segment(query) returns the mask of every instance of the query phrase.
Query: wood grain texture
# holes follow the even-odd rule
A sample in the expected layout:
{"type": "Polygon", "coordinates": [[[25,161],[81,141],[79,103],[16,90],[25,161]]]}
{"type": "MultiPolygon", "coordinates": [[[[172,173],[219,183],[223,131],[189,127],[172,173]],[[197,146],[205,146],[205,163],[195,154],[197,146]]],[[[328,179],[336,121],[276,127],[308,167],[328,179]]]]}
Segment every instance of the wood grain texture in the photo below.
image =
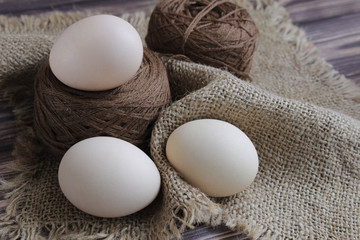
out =
{"type": "MultiPolygon", "coordinates": [[[[293,22],[305,30],[309,38],[317,47],[319,51],[319,56],[323,57],[334,66],[334,68],[356,83],[360,86],[360,0],[279,0],[277,1],[287,9],[293,22]]],[[[148,10],[155,5],[158,0],[47,0],[0,0],[0,14],[13,15],[17,16],[23,14],[35,14],[47,11],[54,10],[66,11],[71,10],[82,10],[95,9],[115,14],[121,14],[125,12],[132,12],[138,10],[148,10]]],[[[16,135],[16,126],[14,117],[12,113],[12,109],[4,104],[5,100],[1,98],[0,105],[0,177],[5,178],[11,177],[12,173],[7,170],[7,166],[12,162],[13,158],[11,154],[16,135]]],[[[216,228],[212,228],[208,226],[200,225],[193,229],[188,230],[183,234],[183,238],[188,240],[203,239],[247,239],[246,235],[230,231],[226,227],[222,226],[216,228]]],[[[0,211],[4,211],[5,206],[9,203],[4,198],[4,193],[0,193],[0,211]]]]}
{"type": "Polygon", "coordinates": [[[282,5],[286,7],[289,12],[291,13],[291,17],[294,22],[313,22],[317,20],[322,20],[324,19],[347,15],[352,13],[356,13],[360,11],[360,1],[348,0],[303,0],[299,1],[289,0],[279,0],[278,2],[282,5]]]}
{"type": "Polygon", "coordinates": [[[333,65],[336,70],[343,74],[348,78],[360,85],[360,10],[359,13],[350,13],[346,15],[310,22],[301,22],[297,24],[304,29],[312,42],[316,45],[319,50],[319,56],[325,58],[329,63],[333,65]]]}
{"type": "Polygon", "coordinates": [[[137,10],[141,10],[148,9],[156,4],[159,0],[62,0],[51,0],[47,1],[43,0],[33,0],[29,1],[23,0],[0,0],[0,14],[14,15],[29,14],[34,14],[42,12],[57,10],[62,11],[77,11],[93,9],[109,12],[109,13],[120,14],[126,12],[132,12],[137,10]]]}

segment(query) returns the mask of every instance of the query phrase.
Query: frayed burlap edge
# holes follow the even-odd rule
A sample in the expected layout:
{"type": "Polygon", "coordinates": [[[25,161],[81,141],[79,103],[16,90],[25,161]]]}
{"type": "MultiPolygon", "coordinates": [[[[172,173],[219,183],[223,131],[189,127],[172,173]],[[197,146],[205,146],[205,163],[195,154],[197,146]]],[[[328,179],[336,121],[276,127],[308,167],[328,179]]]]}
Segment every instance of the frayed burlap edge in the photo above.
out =
{"type": "Polygon", "coordinates": [[[271,22],[267,21],[267,25],[275,26],[278,31],[277,33],[284,39],[295,47],[297,52],[302,59],[301,59],[305,65],[309,66],[311,72],[317,76],[321,76],[322,81],[321,83],[325,86],[331,86],[344,95],[344,98],[348,98],[356,103],[360,106],[360,87],[353,82],[348,80],[345,76],[334,70],[332,65],[327,62],[323,57],[319,57],[317,48],[313,43],[309,41],[305,31],[293,24],[288,12],[274,0],[257,0],[256,8],[253,8],[251,4],[245,0],[234,0],[239,4],[246,5],[250,12],[257,11],[263,12],[263,13],[274,16],[271,22]]]}
{"type": "MultiPolygon", "coordinates": [[[[86,225],[73,224],[67,223],[60,224],[50,223],[46,225],[21,225],[17,219],[19,211],[21,211],[21,196],[26,191],[25,186],[30,183],[28,182],[37,171],[42,163],[37,159],[42,150],[41,147],[34,149],[38,144],[32,128],[30,127],[32,122],[32,103],[27,100],[33,96],[28,87],[27,81],[31,76],[26,79],[17,79],[15,81],[7,75],[5,76],[0,74],[0,90],[2,95],[8,99],[13,108],[13,112],[16,118],[18,130],[15,146],[13,153],[14,161],[8,166],[8,170],[16,174],[16,177],[10,180],[0,180],[1,185],[0,190],[5,193],[5,199],[11,199],[6,209],[6,212],[0,215],[0,236],[15,239],[120,239],[134,239],[134,233],[137,239],[168,239],[173,236],[180,238],[183,231],[187,228],[193,228],[192,222],[195,215],[202,222],[215,222],[217,226],[219,221],[213,216],[218,216],[221,210],[218,206],[210,206],[208,198],[200,202],[186,202],[180,203],[174,202],[169,206],[167,214],[173,217],[170,222],[166,222],[167,226],[156,227],[149,232],[145,232],[140,229],[105,229],[101,233],[95,230],[100,228],[94,225],[90,227],[86,225]],[[25,100],[23,94],[25,91],[27,94],[25,100]],[[204,205],[209,205],[209,207],[204,207],[204,205]],[[73,230],[68,231],[69,228],[73,230]]],[[[54,40],[54,36],[59,33],[59,29],[64,29],[70,24],[87,16],[97,14],[94,12],[73,12],[67,13],[57,12],[41,14],[40,16],[30,16],[12,17],[0,16],[0,31],[5,34],[42,34],[51,40],[54,40]]],[[[140,33],[143,40],[145,37],[147,26],[144,12],[139,12],[132,14],[125,14],[121,17],[134,25],[141,26],[140,33]]]]}
{"type": "MultiPolygon", "coordinates": [[[[324,79],[323,84],[333,86],[340,92],[344,93],[345,97],[358,101],[360,104],[360,87],[347,79],[322,58],[318,56],[318,50],[313,43],[309,42],[305,32],[301,29],[293,25],[291,20],[287,11],[274,0],[257,0],[255,6],[247,0],[231,0],[231,1],[247,8],[251,12],[258,11],[273,15],[272,21],[267,23],[274,26],[277,26],[278,32],[281,36],[296,47],[298,53],[306,64],[310,66],[312,71],[324,79]]],[[[91,11],[83,11],[81,12],[74,12],[70,13],[54,12],[50,14],[45,14],[33,16],[26,16],[14,17],[0,16],[0,30],[3,34],[38,33],[53,34],[57,33],[59,28],[64,28],[70,24],[87,16],[102,13],[91,11]],[[57,30],[53,31],[55,25],[57,30]]],[[[145,12],[138,12],[131,14],[125,14],[121,16],[125,19],[136,21],[136,19],[144,19],[149,20],[145,16],[145,12]]],[[[147,31],[140,31],[144,33],[141,37],[144,39],[147,31]]],[[[143,29],[147,28],[147,24],[145,24],[143,29]]]]}
{"type": "MultiPolygon", "coordinates": [[[[271,18],[273,21],[267,22],[268,25],[275,26],[278,30],[277,34],[295,47],[297,53],[301,58],[304,64],[308,66],[310,71],[321,79],[324,86],[328,86],[335,89],[346,98],[353,102],[355,105],[360,106],[360,87],[335,70],[333,68],[326,60],[318,56],[318,50],[314,44],[309,41],[304,30],[299,28],[293,24],[286,9],[281,6],[274,0],[257,0],[255,6],[247,0],[232,0],[236,3],[247,8],[250,14],[255,11],[259,11],[276,17],[271,18]]],[[[216,224],[208,222],[201,221],[201,216],[194,214],[192,221],[185,223],[189,225],[200,222],[215,226],[223,224],[233,231],[238,231],[246,234],[253,239],[262,240],[268,240],[283,239],[283,237],[276,231],[260,225],[256,223],[248,222],[242,219],[231,219],[222,212],[221,215],[216,216],[217,220],[216,224]]],[[[171,61],[177,61],[164,57],[165,64],[171,65],[171,61]]],[[[214,79],[209,79],[209,82],[203,82],[204,86],[214,79]]],[[[154,147],[160,143],[151,142],[154,147]]],[[[153,148],[151,152],[155,153],[156,152],[153,148]]],[[[152,138],[162,138],[158,136],[154,137],[152,138]]]]}
{"type": "MultiPolygon", "coordinates": [[[[9,216],[16,216],[16,212],[18,208],[18,199],[24,190],[23,186],[27,184],[26,180],[34,174],[39,163],[35,163],[29,160],[36,154],[30,151],[25,163],[24,159],[19,159],[18,156],[25,156],[21,151],[27,151],[18,147],[28,144],[27,142],[33,140],[33,131],[29,128],[21,128],[19,131],[15,150],[13,155],[16,160],[9,168],[9,170],[19,173],[15,178],[8,181],[2,180],[0,190],[6,192],[5,199],[12,199],[6,210],[8,213],[0,215],[0,235],[3,236],[7,235],[13,238],[41,239],[45,238],[41,234],[44,227],[51,229],[50,234],[50,238],[63,239],[115,239],[115,233],[98,233],[94,235],[88,233],[93,231],[84,226],[72,226],[79,233],[63,236],[67,227],[66,223],[60,226],[21,226],[9,216]]],[[[321,75],[324,80],[323,84],[334,87],[346,97],[356,102],[360,102],[360,88],[333,69],[325,60],[317,56],[317,50],[312,43],[308,42],[304,31],[293,25],[285,9],[281,7],[275,2],[271,0],[258,0],[255,9],[247,0],[237,0],[236,3],[247,7],[250,11],[261,11],[276,16],[269,24],[278,26],[279,34],[290,43],[295,44],[298,54],[302,56],[305,63],[309,65],[314,73],[321,75]]],[[[179,237],[182,232],[188,227],[192,227],[197,223],[206,223],[215,226],[223,223],[228,227],[234,230],[242,231],[255,239],[279,239],[278,234],[264,227],[245,222],[241,220],[223,222],[222,210],[215,205],[203,210],[200,204],[189,207],[184,205],[179,205],[173,209],[174,220],[170,225],[169,232],[163,234],[162,237],[169,238],[170,234],[179,237]],[[184,217],[179,219],[177,212],[183,211],[184,217]],[[175,223],[175,219],[180,220],[180,224],[175,223]]],[[[43,15],[43,22],[39,17],[25,16],[18,18],[8,18],[4,16],[0,16],[0,31],[6,34],[26,33],[30,34],[35,32],[40,33],[51,34],[51,30],[53,26],[61,26],[65,27],[72,22],[94,13],[94,12],[66,14],[67,17],[71,16],[75,19],[69,19],[69,22],[64,22],[63,13],[59,13],[52,14],[50,21],[48,15],[43,15]]],[[[14,112],[20,125],[27,121],[26,116],[28,116],[29,110],[28,102],[22,102],[17,99],[17,103],[14,107],[14,112]]],[[[129,234],[126,231],[118,236],[122,238],[130,238],[129,234]]],[[[146,239],[150,235],[144,235],[139,231],[139,239],[146,239]]],[[[3,76],[0,76],[0,88],[2,91],[2,86],[7,83],[3,81],[3,76]]],[[[8,92],[9,97],[13,92],[8,92]]]]}

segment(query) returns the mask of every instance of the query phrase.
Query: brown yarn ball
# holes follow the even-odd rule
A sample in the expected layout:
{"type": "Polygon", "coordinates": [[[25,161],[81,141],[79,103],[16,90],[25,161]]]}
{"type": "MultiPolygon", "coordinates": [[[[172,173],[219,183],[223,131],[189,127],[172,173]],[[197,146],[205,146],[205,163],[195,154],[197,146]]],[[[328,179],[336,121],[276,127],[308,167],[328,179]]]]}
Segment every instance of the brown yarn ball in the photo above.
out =
{"type": "Polygon", "coordinates": [[[43,64],[36,77],[35,82],[34,119],[34,129],[41,143],[54,154],[61,155],[65,153],[70,146],[83,139],[96,136],[111,136],[123,139],[137,146],[146,151],[153,124],[162,108],[170,104],[170,90],[166,70],[159,57],[149,49],[144,48],[144,55],[142,63],[137,73],[130,81],[116,88],[105,91],[83,91],[71,88],[60,82],[52,72],[47,61],[43,64]]]}
{"type": "Polygon", "coordinates": [[[146,42],[149,48],[155,51],[163,53],[180,54],[185,55],[195,62],[226,69],[242,79],[250,80],[249,74],[251,67],[254,52],[257,44],[258,30],[254,22],[246,9],[225,0],[161,0],[154,9],[150,18],[146,42]]]}

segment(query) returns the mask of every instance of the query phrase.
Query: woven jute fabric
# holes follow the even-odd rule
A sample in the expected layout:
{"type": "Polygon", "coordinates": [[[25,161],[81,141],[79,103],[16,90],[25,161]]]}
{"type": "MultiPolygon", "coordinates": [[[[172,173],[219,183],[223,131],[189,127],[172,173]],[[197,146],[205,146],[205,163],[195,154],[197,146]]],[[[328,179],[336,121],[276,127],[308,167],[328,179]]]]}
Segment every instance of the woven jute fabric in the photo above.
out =
{"type": "MultiPolygon", "coordinates": [[[[305,33],[292,25],[286,10],[271,1],[260,1],[255,8],[245,1],[237,1],[248,10],[259,30],[258,48],[254,56],[252,69],[250,73],[251,83],[242,80],[223,70],[192,63],[184,58],[163,56],[162,59],[167,69],[174,101],[161,114],[154,126],[150,143],[151,155],[159,170],[162,178],[161,192],[157,198],[148,208],[128,217],[113,219],[96,218],[79,211],[66,200],[58,187],[57,178],[58,161],[52,156],[46,155],[34,135],[32,125],[33,80],[37,70],[46,57],[55,38],[66,26],[92,13],[52,13],[47,15],[17,18],[0,17],[1,33],[0,37],[1,57],[0,79],[2,91],[11,99],[19,126],[14,154],[15,162],[11,168],[19,173],[16,178],[2,182],[1,188],[7,192],[6,198],[10,199],[6,212],[0,215],[0,234],[15,239],[168,239],[172,236],[180,236],[181,232],[197,223],[206,223],[214,226],[224,224],[232,229],[242,231],[255,239],[359,239],[360,217],[360,89],[333,69],[323,60],[317,57],[315,48],[306,39],[305,33]],[[259,172],[253,184],[246,190],[236,195],[223,198],[211,198],[185,182],[169,164],[165,155],[166,140],[172,131],[185,122],[201,118],[220,119],[234,124],[246,133],[253,142],[259,154],[259,172]]],[[[122,16],[136,27],[144,39],[146,33],[148,19],[142,13],[122,16]]]]}

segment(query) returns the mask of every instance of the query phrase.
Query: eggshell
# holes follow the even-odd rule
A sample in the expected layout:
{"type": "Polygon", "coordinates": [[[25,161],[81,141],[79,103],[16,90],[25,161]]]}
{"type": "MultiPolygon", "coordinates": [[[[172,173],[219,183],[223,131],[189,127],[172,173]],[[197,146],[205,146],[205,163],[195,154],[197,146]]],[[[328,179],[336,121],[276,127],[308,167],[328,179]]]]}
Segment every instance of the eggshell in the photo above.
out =
{"type": "Polygon", "coordinates": [[[168,139],[166,146],[166,154],[169,161],[174,168],[179,172],[182,177],[192,185],[198,188],[206,194],[210,196],[219,197],[229,196],[240,192],[248,187],[255,179],[258,169],[258,158],[256,150],[250,139],[237,127],[229,123],[223,121],[212,119],[200,119],[183,124],[172,132],[168,139]]]}
{"type": "Polygon", "coordinates": [[[74,206],[87,213],[95,216],[104,217],[119,217],[128,215],[136,212],[142,209],[151,203],[156,197],[160,188],[160,175],[153,161],[143,152],[135,146],[123,140],[111,137],[92,137],[79,142],[72,146],[65,154],[62,159],[59,167],[58,176],[60,187],[65,196],[74,206]]]}
{"type": "Polygon", "coordinates": [[[129,81],[137,72],[141,64],[143,56],[143,47],[141,39],[138,33],[131,24],[118,17],[110,15],[95,15],[81,20],[68,27],[56,40],[50,52],[49,61],[51,70],[54,74],[61,82],[70,87],[81,90],[94,91],[108,90],[116,87],[129,81]]]}

